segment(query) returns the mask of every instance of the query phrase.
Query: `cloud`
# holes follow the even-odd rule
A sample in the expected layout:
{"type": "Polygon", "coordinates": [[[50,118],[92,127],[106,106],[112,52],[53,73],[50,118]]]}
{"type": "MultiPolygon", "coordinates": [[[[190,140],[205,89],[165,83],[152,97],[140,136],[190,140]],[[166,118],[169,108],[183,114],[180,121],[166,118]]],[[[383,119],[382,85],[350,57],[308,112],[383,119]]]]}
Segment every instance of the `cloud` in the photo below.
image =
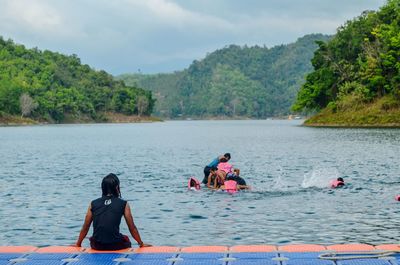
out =
{"type": "Polygon", "coordinates": [[[49,6],[38,1],[32,0],[15,0],[13,1],[6,1],[4,8],[4,14],[7,18],[13,22],[25,27],[35,30],[45,30],[54,31],[61,23],[61,18],[58,14],[57,10],[49,6]]]}
{"type": "Polygon", "coordinates": [[[385,0],[338,0],[334,1],[324,0],[201,0],[69,0],[0,0],[0,35],[12,38],[16,41],[27,45],[69,54],[76,53],[83,61],[98,69],[104,69],[115,74],[135,71],[139,68],[146,72],[171,71],[187,67],[193,60],[203,58],[207,53],[230,44],[266,45],[270,47],[278,44],[291,42],[308,33],[332,33],[347,20],[358,15],[365,9],[375,9],[384,4],[385,0]]]}
{"type": "Polygon", "coordinates": [[[20,35],[24,34],[31,35],[31,36],[37,34],[46,37],[62,36],[67,37],[80,35],[78,31],[73,31],[71,26],[74,23],[68,23],[68,22],[61,10],[50,4],[45,1],[35,0],[18,0],[6,1],[2,0],[0,5],[1,9],[1,24],[0,29],[3,31],[9,31],[11,34],[16,33],[20,35]]]}
{"type": "Polygon", "coordinates": [[[144,1],[140,0],[125,0],[125,2],[141,12],[147,11],[148,15],[152,18],[152,23],[161,23],[168,26],[180,29],[188,28],[193,26],[198,28],[203,27],[208,27],[212,26],[220,29],[228,29],[233,26],[227,21],[218,17],[189,10],[184,8],[176,3],[170,1],[164,0],[148,0],[144,1]]]}

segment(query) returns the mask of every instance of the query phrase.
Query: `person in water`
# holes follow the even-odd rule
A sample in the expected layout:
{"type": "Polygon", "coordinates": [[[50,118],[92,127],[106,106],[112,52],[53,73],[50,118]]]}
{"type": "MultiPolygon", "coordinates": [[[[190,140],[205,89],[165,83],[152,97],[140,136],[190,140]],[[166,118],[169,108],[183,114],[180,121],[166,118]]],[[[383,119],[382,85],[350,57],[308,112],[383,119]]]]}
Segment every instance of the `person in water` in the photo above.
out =
{"type": "Polygon", "coordinates": [[[147,244],[142,241],[139,233],[134,223],[130,207],[127,201],[121,199],[120,184],[118,177],[114,174],[111,173],[104,177],[101,185],[102,191],[102,197],[92,201],[87,211],[84,223],[75,246],[80,247],[89,230],[89,229],[93,221],[93,236],[89,238],[91,248],[97,250],[118,250],[132,247],[128,236],[121,234],[119,228],[121,221],[123,215],[132,236],[137,242],[140,247],[152,246],[147,244]]]}
{"type": "Polygon", "coordinates": [[[224,190],[229,193],[232,194],[236,193],[240,189],[239,186],[236,181],[235,181],[231,179],[227,179],[224,183],[220,188],[222,190],[224,190]]]}
{"type": "Polygon", "coordinates": [[[234,193],[239,190],[250,189],[249,185],[248,187],[244,179],[240,177],[240,169],[236,168],[235,168],[232,173],[227,174],[226,181],[225,179],[224,186],[223,184],[220,188],[230,193],[234,193]]]}
{"type": "Polygon", "coordinates": [[[215,189],[215,185],[216,179],[218,175],[217,176],[218,168],[216,167],[212,167],[211,166],[210,171],[207,181],[207,187],[211,189],[215,189]]]}
{"type": "MultiPolygon", "coordinates": [[[[250,185],[249,187],[246,182],[240,175],[240,169],[236,168],[234,169],[233,170],[233,175],[230,177],[235,181],[236,181],[240,190],[246,190],[250,189],[250,185]]],[[[229,177],[228,178],[229,180],[229,177]]]]}
{"type": "Polygon", "coordinates": [[[242,189],[247,189],[248,187],[245,180],[240,176],[240,169],[236,168],[234,170],[233,168],[233,173],[230,177],[229,175],[228,178],[231,177],[232,179],[232,180],[236,181],[239,186],[242,187],[244,188],[242,189]]]}
{"type": "Polygon", "coordinates": [[[220,156],[216,158],[211,162],[204,168],[204,177],[202,182],[203,184],[207,184],[209,175],[210,175],[210,169],[213,167],[217,167],[221,160],[226,160],[226,162],[230,160],[231,158],[231,157],[230,153],[225,153],[225,154],[220,156]]]}
{"type": "Polygon", "coordinates": [[[342,177],[340,177],[335,180],[331,181],[331,188],[336,188],[343,187],[345,185],[344,180],[342,177]]]}
{"type": "Polygon", "coordinates": [[[214,187],[216,188],[220,188],[220,186],[224,184],[224,182],[226,179],[227,175],[232,173],[232,168],[234,167],[230,164],[229,164],[227,159],[223,158],[222,158],[219,163],[217,168],[218,168],[216,181],[214,183],[214,187]]]}

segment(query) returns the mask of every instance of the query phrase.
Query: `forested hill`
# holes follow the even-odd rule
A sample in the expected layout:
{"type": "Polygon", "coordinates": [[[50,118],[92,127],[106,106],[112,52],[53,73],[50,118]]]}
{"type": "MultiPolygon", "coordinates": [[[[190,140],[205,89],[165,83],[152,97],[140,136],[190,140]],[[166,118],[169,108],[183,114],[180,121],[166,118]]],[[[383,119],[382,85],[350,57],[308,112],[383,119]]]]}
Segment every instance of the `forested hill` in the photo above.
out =
{"type": "Polygon", "coordinates": [[[374,126],[400,126],[400,0],[389,0],[380,10],[365,12],[342,26],[334,37],[327,43],[319,43],[319,47],[312,61],[315,70],[307,76],[307,81],[300,90],[296,102],[293,107],[294,110],[313,109],[322,112],[306,122],[313,125],[374,126]]]}
{"type": "Polygon", "coordinates": [[[136,85],[153,91],[157,100],[155,108],[155,114],[170,118],[183,117],[205,118],[218,117],[238,117],[261,118],[288,114],[295,99],[298,90],[304,82],[305,75],[313,70],[310,61],[317,46],[316,41],[325,41],[330,37],[319,34],[313,34],[302,37],[292,44],[276,46],[272,48],[256,46],[252,47],[232,45],[208,54],[204,59],[194,62],[185,70],[169,74],[144,75],[140,74],[126,74],[116,77],[130,85],[136,85]]]}
{"type": "Polygon", "coordinates": [[[115,81],[113,77],[104,71],[96,71],[87,65],[81,64],[80,60],[76,55],[68,56],[49,51],[42,51],[36,48],[32,49],[27,49],[22,45],[15,44],[12,40],[5,40],[0,37],[0,122],[10,117],[28,117],[34,120],[56,123],[63,122],[74,122],[103,121],[107,120],[107,114],[114,114],[119,113],[129,115],[151,115],[154,103],[151,92],[131,86],[126,86],[123,81],[115,81]]]}

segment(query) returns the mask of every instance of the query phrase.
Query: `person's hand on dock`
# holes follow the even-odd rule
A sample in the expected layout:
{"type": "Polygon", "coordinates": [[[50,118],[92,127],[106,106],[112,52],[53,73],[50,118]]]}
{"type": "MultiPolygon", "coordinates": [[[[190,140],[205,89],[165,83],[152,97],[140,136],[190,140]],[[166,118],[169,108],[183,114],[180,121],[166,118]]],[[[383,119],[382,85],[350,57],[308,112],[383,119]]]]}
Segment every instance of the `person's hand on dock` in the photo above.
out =
{"type": "Polygon", "coordinates": [[[150,244],[143,243],[139,245],[140,248],[147,247],[152,247],[152,245],[150,244]]]}

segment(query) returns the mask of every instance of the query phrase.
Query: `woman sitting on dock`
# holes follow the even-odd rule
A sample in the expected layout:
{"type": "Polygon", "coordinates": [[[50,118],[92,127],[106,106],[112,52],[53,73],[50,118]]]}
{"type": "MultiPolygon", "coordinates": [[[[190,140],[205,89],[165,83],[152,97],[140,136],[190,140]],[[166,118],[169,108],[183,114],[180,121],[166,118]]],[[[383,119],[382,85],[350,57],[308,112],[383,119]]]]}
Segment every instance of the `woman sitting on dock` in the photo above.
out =
{"type": "Polygon", "coordinates": [[[91,202],[87,211],[84,223],[81,230],[80,234],[75,246],[80,247],[84,238],[85,238],[93,220],[93,236],[89,238],[91,247],[96,250],[118,250],[132,247],[128,236],[121,234],[119,228],[121,221],[123,215],[124,217],[130,232],[132,236],[137,242],[140,247],[152,246],[142,242],[141,238],[133,220],[130,207],[127,201],[121,199],[119,180],[116,175],[111,173],[105,177],[102,182],[102,197],[91,202]]]}

